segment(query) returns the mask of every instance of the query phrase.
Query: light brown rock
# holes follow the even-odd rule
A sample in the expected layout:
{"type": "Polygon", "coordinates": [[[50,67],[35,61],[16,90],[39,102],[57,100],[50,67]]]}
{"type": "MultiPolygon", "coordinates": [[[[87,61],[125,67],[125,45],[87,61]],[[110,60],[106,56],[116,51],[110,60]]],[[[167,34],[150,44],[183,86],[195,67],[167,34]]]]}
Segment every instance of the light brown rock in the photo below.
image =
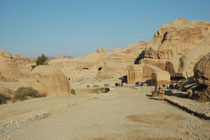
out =
{"type": "Polygon", "coordinates": [[[14,57],[12,58],[17,59],[27,59],[27,57],[23,54],[16,54],[12,56],[14,57]]]}
{"type": "Polygon", "coordinates": [[[162,85],[170,84],[170,74],[166,71],[161,71],[163,70],[159,71],[156,71],[151,74],[151,85],[155,86],[162,85]]]}
{"type": "Polygon", "coordinates": [[[190,77],[194,75],[193,68],[196,63],[204,56],[209,52],[210,52],[210,39],[209,39],[201,42],[201,44],[197,46],[193,49],[189,51],[185,54],[181,56],[182,55],[176,55],[168,60],[166,63],[166,70],[174,77],[182,77],[186,78],[190,77]]]}
{"type": "Polygon", "coordinates": [[[96,52],[99,53],[105,53],[109,52],[108,49],[107,49],[99,48],[101,49],[97,49],[96,52]]]}
{"type": "Polygon", "coordinates": [[[149,45],[148,49],[145,50],[145,56],[149,58],[162,59],[168,59],[177,54],[181,54],[183,55],[201,43],[201,41],[205,40],[209,38],[210,27],[210,23],[209,22],[195,21],[188,21],[185,19],[177,19],[170,24],[166,24],[162,25],[160,29],[155,33],[155,35],[149,45]]]}
{"type": "Polygon", "coordinates": [[[127,70],[128,68],[127,79],[129,84],[134,84],[136,82],[144,82],[151,79],[151,74],[156,71],[162,71],[162,70],[154,66],[146,64],[142,64],[138,65],[132,65],[128,66],[127,70]]]}
{"type": "Polygon", "coordinates": [[[140,60],[144,63],[150,64],[161,69],[169,72],[172,77],[180,77],[187,78],[193,76],[193,67],[198,60],[203,56],[209,52],[210,52],[210,22],[196,21],[188,21],[185,19],[176,19],[171,23],[162,25],[160,29],[156,32],[153,38],[150,42],[148,46],[145,50],[145,56],[147,59],[140,60]],[[157,63],[155,65],[154,60],[164,60],[165,68],[157,63]]]}
{"type": "Polygon", "coordinates": [[[96,75],[97,80],[98,79],[105,79],[114,78],[112,77],[118,78],[127,75],[127,66],[130,65],[134,64],[137,59],[144,49],[148,44],[148,42],[146,41],[141,41],[140,43],[129,45],[121,49],[114,49],[110,51],[106,49],[97,49],[97,51],[89,54],[88,56],[81,57],[69,59],[56,59],[49,61],[49,65],[53,66],[61,70],[65,75],[65,76],[70,77],[74,79],[79,79],[83,77],[87,77],[87,75],[96,75]]]}
{"type": "Polygon", "coordinates": [[[14,61],[14,60],[11,54],[7,52],[0,49],[0,71],[2,76],[6,78],[12,79],[21,77],[22,74],[21,73],[18,68],[18,67],[14,61]]]}
{"type": "Polygon", "coordinates": [[[70,95],[70,84],[65,75],[59,70],[53,67],[49,66],[37,66],[31,73],[28,78],[27,76],[24,81],[23,79],[22,81],[25,86],[29,86],[37,90],[41,93],[46,93],[48,97],[49,96],[59,96],[70,95]]]}
{"type": "Polygon", "coordinates": [[[208,54],[204,56],[201,60],[198,61],[194,67],[194,75],[198,84],[204,85],[210,87],[210,53],[208,53],[208,54]]]}
{"type": "Polygon", "coordinates": [[[129,84],[133,84],[137,82],[142,82],[143,80],[143,67],[140,65],[131,65],[126,69],[128,69],[127,80],[128,85],[129,84]]]}

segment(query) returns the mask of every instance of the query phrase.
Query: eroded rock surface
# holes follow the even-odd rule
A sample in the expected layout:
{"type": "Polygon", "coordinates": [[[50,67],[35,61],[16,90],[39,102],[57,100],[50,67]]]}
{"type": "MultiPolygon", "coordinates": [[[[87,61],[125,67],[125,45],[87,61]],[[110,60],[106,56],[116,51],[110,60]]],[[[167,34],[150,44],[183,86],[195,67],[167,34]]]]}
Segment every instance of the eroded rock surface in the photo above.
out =
{"type": "Polygon", "coordinates": [[[152,73],[151,78],[151,85],[155,86],[162,85],[170,84],[170,74],[166,71],[154,71],[156,72],[152,73]]]}
{"type": "Polygon", "coordinates": [[[63,73],[59,70],[53,67],[47,66],[37,66],[32,72],[30,76],[32,79],[31,83],[29,82],[25,83],[28,84],[35,89],[36,89],[42,93],[46,93],[48,97],[49,96],[58,96],[69,95],[70,93],[70,85],[68,80],[63,73]]]}
{"type": "Polygon", "coordinates": [[[188,21],[185,19],[176,19],[176,20],[169,24],[165,24],[161,26],[161,27],[155,34],[152,40],[149,44],[149,47],[145,49],[145,56],[146,58],[155,59],[164,59],[168,62],[166,62],[166,67],[165,69],[170,73],[172,77],[183,77],[185,78],[193,76],[193,67],[198,60],[203,56],[210,52],[210,45],[209,41],[210,35],[210,22],[194,21],[188,21]]]}
{"type": "Polygon", "coordinates": [[[210,70],[209,72],[210,68],[210,53],[207,54],[207,55],[202,58],[202,59],[198,61],[194,67],[194,76],[196,81],[198,85],[197,88],[194,88],[192,98],[197,99],[201,101],[207,102],[205,101],[210,101],[210,70]]]}
{"type": "Polygon", "coordinates": [[[18,68],[17,64],[15,63],[13,58],[11,54],[7,52],[0,49],[0,71],[2,76],[6,78],[13,79],[18,78],[22,75],[18,68]]]}

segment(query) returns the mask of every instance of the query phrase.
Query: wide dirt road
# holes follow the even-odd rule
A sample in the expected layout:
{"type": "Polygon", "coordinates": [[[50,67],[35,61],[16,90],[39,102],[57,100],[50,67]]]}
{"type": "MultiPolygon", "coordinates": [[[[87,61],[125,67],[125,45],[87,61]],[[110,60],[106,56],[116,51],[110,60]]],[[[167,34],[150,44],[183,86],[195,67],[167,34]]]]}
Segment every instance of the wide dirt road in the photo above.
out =
{"type": "Polygon", "coordinates": [[[109,93],[104,94],[80,95],[68,97],[35,99],[12,104],[0,106],[0,139],[29,140],[89,140],[112,140],[123,139],[127,140],[152,139],[210,139],[210,121],[203,120],[193,116],[163,101],[154,100],[149,97],[151,89],[148,87],[144,87],[136,89],[123,87],[121,88],[115,88],[109,93]]]}

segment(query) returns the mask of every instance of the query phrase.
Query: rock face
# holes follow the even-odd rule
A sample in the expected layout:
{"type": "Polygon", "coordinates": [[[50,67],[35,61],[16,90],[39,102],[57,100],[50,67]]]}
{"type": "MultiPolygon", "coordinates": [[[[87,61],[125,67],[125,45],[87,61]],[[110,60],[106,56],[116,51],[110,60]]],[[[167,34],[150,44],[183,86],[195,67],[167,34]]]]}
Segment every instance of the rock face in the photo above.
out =
{"type": "Polygon", "coordinates": [[[176,55],[172,58],[167,61],[166,64],[166,70],[172,75],[170,76],[177,77],[183,77],[187,78],[192,76],[194,75],[193,68],[196,63],[204,56],[209,52],[210,52],[210,39],[206,39],[208,40],[203,40],[200,45],[193,47],[195,48],[188,51],[188,52],[181,56],[180,55],[176,55]]]}
{"type": "Polygon", "coordinates": [[[187,52],[200,44],[202,40],[208,39],[210,24],[209,22],[195,21],[188,21],[185,19],[177,19],[170,24],[165,24],[155,33],[154,37],[150,43],[150,47],[149,48],[145,50],[145,56],[149,58],[162,59],[168,59],[172,57],[173,55],[180,54],[184,55],[187,52]]]}
{"type": "Polygon", "coordinates": [[[194,65],[199,59],[210,51],[209,43],[210,33],[210,22],[194,21],[188,21],[184,19],[176,19],[176,20],[169,24],[164,24],[155,34],[147,49],[145,49],[145,56],[146,58],[155,59],[162,59],[167,61],[166,64],[166,70],[170,73],[172,77],[183,77],[187,78],[188,77],[193,76],[193,67],[194,65]]]}
{"type": "Polygon", "coordinates": [[[13,79],[21,77],[22,74],[21,73],[18,68],[18,67],[14,61],[14,60],[11,54],[0,49],[0,72],[2,76],[6,78],[13,79]]]}
{"type": "Polygon", "coordinates": [[[152,73],[151,78],[151,85],[155,86],[162,85],[170,84],[170,74],[166,71],[161,71],[163,70],[159,71],[154,71],[156,72],[152,73]]]}
{"type": "Polygon", "coordinates": [[[96,52],[99,53],[105,53],[109,52],[108,49],[107,49],[99,48],[101,49],[97,49],[96,52]]]}
{"type": "Polygon", "coordinates": [[[16,54],[12,56],[14,57],[12,58],[17,59],[27,59],[27,57],[23,54],[16,54]]]}
{"type": "Polygon", "coordinates": [[[97,51],[92,53],[87,56],[69,59],[56,59],[49,61],[49,65],[53,66],[61,70],[65,75],[65,76],[69,77],[73,79],[79,79],[83,77],[87,77],[91,75],[97,79],[101,79],[118,78],[127,75],[127,66],[136,63],[134,62],[139,62],[140,58],[139,56],[148,44],[148,42],[146,41],[142,41],[136,44],[129,45],[123,48],[115,49],[109,51],[106,49],[97,49],[97,51]]]}
{"type": "Polygon", "coordinates": [[[207,55],[203,57],[200,61],[198,61],[194,67],[194,75],[196,79],[196,80],[198,83],[199,84],[206,86],[208,86],[210,89],[210,53],[207,54],[207,55]]]}
{"type": "Polygon", "coordinates": [[[59,70],[53,67],[47,66],[37,66],[31,73],[31,74],[25,82],[25,86],[29,86],[37,90],[41,93],[46,93],[48,97],[49,96],[58,96],[69,95],[70,93],[70,86],[69,82],[63,73],[59,70]]]}
{"type": "Polygon", "coordinates": [[[140,43],[134,44],[129,45],[121,49],[115,49],[111,50],[109,54],[104,56],[100,58],[100,61],[102,61],[104,71],[100,71],[97,76],[97,78],[101,78],[120,77],[127,75],[127,67],[130,65],[134,64],[138,64],[139,62],[143,57],[141,54],[143,53],[142,51],[147,47],[148,43],[147,41],[141,41],[140,43]]]}
{"type": "Polygon", "coordinates": [[[140,64],[138,65],[132,65],[128,66],[128,69],[127,67],[128,71],[127,78],[128,84],[134,84],[136,82],[144,82],[151,79],[151,74],[156,71],[163,71],[157,67],[156,67],[152,65],[144,64],[140,64]]]}
{"type": "Polygon", "coordinates": [[[143,67],[140,65],[131,65],[127,67],[128,71],[127,78],[127,83],[130,84],[134,84],[134,83],[143,81],[143,67]]]}
{"type": "Polygon", "coordinates": [[[198,61],[194,67],[194,76],[196,80],[200,87],[202,87],[201,91],[197,92],[199,93],[194,93],[194,98],[195,96],[197,100],[198,99],[202,101],[210,101],[210,53],[207,54],[207,55],[203,57],[200,61],[198,61]]]}

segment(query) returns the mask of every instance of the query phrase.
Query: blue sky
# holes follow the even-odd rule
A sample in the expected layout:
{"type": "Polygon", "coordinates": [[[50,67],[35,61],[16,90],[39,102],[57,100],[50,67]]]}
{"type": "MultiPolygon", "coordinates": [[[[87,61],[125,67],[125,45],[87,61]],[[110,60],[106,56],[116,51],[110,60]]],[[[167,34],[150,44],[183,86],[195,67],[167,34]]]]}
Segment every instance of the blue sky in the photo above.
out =
{"type": "Polygon", "coordinates": [[[18,53],[22,53],[29,57],[35,57],[43,53],[49,56],[54,56],[66,54],[74,57],[87,55],[89,53],[94,51],[98,48],[106,48],[110,50],[113,48],[121,48],[129,44],[137,43],[141,40],[151,40],[155,32],[159,29],[162,24],[170,23],[177,18],[185,18],[188,20],[197,20],[210,21],[210,0],[131,0],[0,0],[0,48],[13,54],[18,53]]]}

